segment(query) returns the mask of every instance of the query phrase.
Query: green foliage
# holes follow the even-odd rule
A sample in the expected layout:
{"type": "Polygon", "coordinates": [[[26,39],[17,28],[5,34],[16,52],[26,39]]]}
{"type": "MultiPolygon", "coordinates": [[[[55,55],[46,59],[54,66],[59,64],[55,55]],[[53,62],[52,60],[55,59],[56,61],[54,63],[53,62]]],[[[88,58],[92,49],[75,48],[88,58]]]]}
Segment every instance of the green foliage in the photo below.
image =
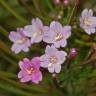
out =
{"type": "MultiPolygon", "coordinates": [[[[70,3],[68,7],[60,6],[55,5],[52,1],[53,0],[0,0],[0,96],[51,96],[96,96],[96,58],[96,52],[91,51],[91,46],[96,40],[95,34],[92,38],[85,34],[83,30],[75,28],[73,28],[72,36],[68,41],[68,47],[64,50],[69,51],[70,48],[75,47],[78,49],[78,55],[75,59],[70,62],[70,68],[67,68],[67,63],[63,64],[62,71],[58,76],[59,81],[55,83],[54,79],[50,73],[46,72],[46,70],[43,70],[44,76],[43,80],[39,85],[35,85],[31,83],[24,84],[20,83],[17,77],[17,76],[19,69],[18,65],[18,61],[24,57],[27,57],[32,58],[36,53],[34,52],[37,52],[37,54],[40,54],[44,52],[44,44],[35,45],[35,44],[30,48],[30,52],[26,53],[22,52],[20,54],[16,55],[10,50],[11,46],[12,43],[9,41],[8,36],[9,32],[13,30],[16,30],[17,27],[22,27],[27,24],[31,23],[31,19],[34,17],[39,17],[44,23],[48,25],[52,20],[58,20],[57,16],[59,15],[62,10],[63,12],[62,18],[57,21],[59,21],[63,24],[69,24],[69,23],[74,27],[75,25],[79,26],[78,20],[70,23],[70,15],[71,17],[74,6],[74,0],[70,0],[70,3]],[[86,59],[87,60],[89,61],[87,63],[86,59]]],[[[80,0],[80,4],[78,9],[77,10],[77,19],[78,19],[82,8],[83,10],[85,7],[89,8],[93,8],[96,13],[96,1],[94,0],[80,0]]]]}

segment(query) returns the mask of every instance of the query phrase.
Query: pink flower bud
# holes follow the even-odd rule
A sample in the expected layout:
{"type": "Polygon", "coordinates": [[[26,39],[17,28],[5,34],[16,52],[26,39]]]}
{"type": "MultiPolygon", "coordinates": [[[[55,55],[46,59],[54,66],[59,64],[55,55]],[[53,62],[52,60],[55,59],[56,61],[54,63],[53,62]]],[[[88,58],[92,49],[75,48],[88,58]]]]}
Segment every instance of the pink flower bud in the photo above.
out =
{"type": "Polygon", "coordinates": [[[64,0],[63,2],[65,7],[66,6],[69,4],[69,0],[64,0]]]}
{"type": "Polygon", "coordinates": [[[76,48],[72,48],[69,53],[68,58],[68,59],[72,59],[76,57],[77,53],[77,52],[76,48]]]}
{"type": "Polygon", "coordinates": [[[61,2],[61,0],[53,0],[55,4],[60,4],[61,2]]]}

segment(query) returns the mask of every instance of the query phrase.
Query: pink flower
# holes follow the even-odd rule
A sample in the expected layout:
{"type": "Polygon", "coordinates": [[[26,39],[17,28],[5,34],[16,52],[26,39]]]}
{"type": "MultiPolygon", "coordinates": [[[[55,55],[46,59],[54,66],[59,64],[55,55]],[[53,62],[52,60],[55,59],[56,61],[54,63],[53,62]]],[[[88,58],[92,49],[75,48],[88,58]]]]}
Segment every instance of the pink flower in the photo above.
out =
{"type": "Polygon", "coordinates": [[[26,37],[23,32],[24,31],[23,28],[17,28],[17,29],[16,33],[15,31],[10,32],[9,37],[9,38],[14,44],[13,43],[11,50],[12,48],[12,52],[13,50],[16,54],[23,50],[25,52],[29,51],[29,48],[27,47],[31,46],[31,42],[30,42],[29,38],[26,37]]]}
{"type": "Polygon", "coordinates": [[[31,43],[33,44],[34,43],[38,43],[42,41],[44,32],[49,29],[48,26],[44,26],[42,22],[39,18],[35,18],[37,19],[32,19],[32,24],[30,25],[28,25],[24,27],[24,31],[25,35],[31,38],[31,43]]]}
{"type": "Polygon", "coordinates": [[[20,61],[19,64],[21,70],[18,75],[18,79],[19,77],[21,82],[25,82],[32,81],[34,83],[38,84],[40,80],[41,82],[42,80],[42,74],[40,70],[40,61],[39,57],[35,57],[31,60],[27,59],[29,58],[24,58],[23,61],[20,61]]]}
{"type": "Polygon", "coordinates": [[[96,32],[96,17],[94,16],[93,15],[93,11],[91,9],[87,10],[89,9],[84,9],[81,15],[80,22],[80,27],[84,29],[86,33],[90,35],[91,34],[92,34],[96,32]]]}
{"type": "Polygon", "coordinates": [[[41,67],[48,68],[48,71],[51,73],[55,73],[53,72],[59,73],[61,70],[61,64],[63,64],[66,59],[67,53],[64,51],[60,51],[57,49],[52,45],[53,46],[47,46],[45,52],[45,54],[40,57],[41,61],[41,67]]]}
{"type": "Polygon", "coordinates": [[[50,25],[50,30],[46,31],[44,34],[43,41],[47,43],[52,43],[56,48],[65,47],[67,44],[67,40],[71,35],[71,26],[67,25],[63,27],[60,23],[56,21],[52,21],[50,25]]]}

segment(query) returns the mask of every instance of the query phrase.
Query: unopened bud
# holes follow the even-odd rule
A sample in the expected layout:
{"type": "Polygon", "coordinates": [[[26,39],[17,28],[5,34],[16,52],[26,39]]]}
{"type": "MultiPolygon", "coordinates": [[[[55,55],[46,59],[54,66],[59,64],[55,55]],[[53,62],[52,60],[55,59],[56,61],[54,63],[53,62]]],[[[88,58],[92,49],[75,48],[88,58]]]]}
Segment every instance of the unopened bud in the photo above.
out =
{"type": "Polygon", "coordinates": [[[56,4],[60,4],[61,2],[61,0],[54,0],[55,5],[56,4]]]}
{"type": "Polygon", "coordinates": [[[63,1],[64,5],[64,6],[68,6],[69,2],[69,0],[65,0],[63,1]]]}
{"type": "Polygon", "coordinates": [[[72,48],[69,53],[68,58],[68,59],[72,59],[76,57],[77,53],[77,52],[76,48],[72,48]]]}

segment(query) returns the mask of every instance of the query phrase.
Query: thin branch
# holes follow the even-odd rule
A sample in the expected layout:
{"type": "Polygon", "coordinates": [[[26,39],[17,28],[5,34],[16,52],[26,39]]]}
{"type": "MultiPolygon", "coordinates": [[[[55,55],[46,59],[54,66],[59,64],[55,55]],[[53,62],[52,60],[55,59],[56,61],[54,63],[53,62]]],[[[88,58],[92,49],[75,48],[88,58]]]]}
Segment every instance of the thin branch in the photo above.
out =
{"type": "Polygon", "coordinates": [[[75,0],[75,4],[72,10],[72,12],[69,19],[68,24],[71,24],[71,22],[73,19],[75,15],[79,2],[79,0],[75,0]]]}

